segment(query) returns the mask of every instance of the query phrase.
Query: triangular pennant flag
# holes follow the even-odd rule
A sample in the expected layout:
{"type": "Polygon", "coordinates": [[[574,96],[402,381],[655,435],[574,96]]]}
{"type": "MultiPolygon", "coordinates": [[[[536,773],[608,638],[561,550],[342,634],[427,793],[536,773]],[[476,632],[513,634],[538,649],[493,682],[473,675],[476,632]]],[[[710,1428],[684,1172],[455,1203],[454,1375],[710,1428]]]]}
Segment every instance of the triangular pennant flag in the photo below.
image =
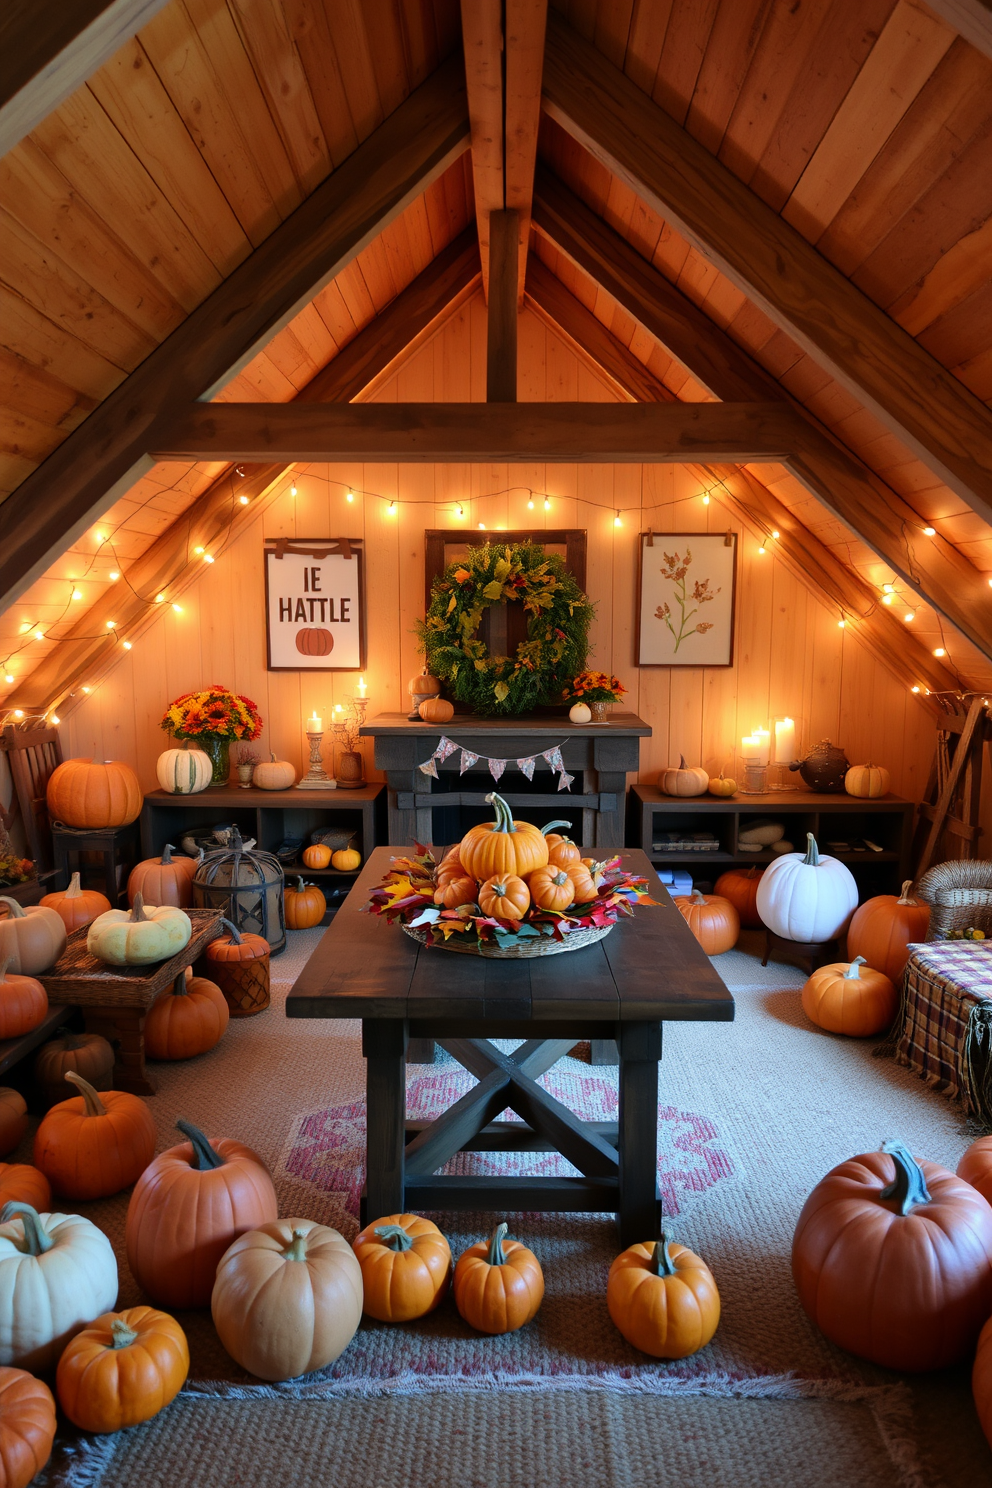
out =
{"type": "Polygon", "coordinates": [[[463,774],[475,764],[479,760],[479,755],[462,747],[459,774],[463,774]]]}
{"type": "Polygon", "coordinates": [[[557,746],[546,753],[545,757],[548,761],[551,767],[552,771],[560,773],[564,768],[561,751],[561,747],[557,746]]]}
{"type": "Polygon", "coordinates": [[[518,767],[528,780],[532,780],[534,774],[536,761],[534,757],[517,758],[516,763],[518,767]]]}
{"type": "Polygon", "coordinates": [[[418,767],[420,771],[426,775],[439,779],[435,757],[431,757],[430,759],[418,767]]]}
{"type": "Polygon", "coordinates": [[[559,777],[558,788],[559,791],[565,788],[570,788],[573,781],[574,777],[562,771],[559,777]]]}
{"type": "Polygon", "coordinates": [[[553,761],[553,757],[555,753],[555,749],[553,748],[543,752],[541,756],[546,762],[554,768],[553,761]]]}
{"type": "Polygon", "coordinates": [[[507,761],[504,759],[494,759],[490,758],[488,761],[490,774],[495,781],[499,781],[506,767],[507,761]]]}
{"type": "Polygon", "coordinates": [[[434,752],[435,758],[444,761],[459,747],[452,741],[445,736],[442,736],[434,752]]]}

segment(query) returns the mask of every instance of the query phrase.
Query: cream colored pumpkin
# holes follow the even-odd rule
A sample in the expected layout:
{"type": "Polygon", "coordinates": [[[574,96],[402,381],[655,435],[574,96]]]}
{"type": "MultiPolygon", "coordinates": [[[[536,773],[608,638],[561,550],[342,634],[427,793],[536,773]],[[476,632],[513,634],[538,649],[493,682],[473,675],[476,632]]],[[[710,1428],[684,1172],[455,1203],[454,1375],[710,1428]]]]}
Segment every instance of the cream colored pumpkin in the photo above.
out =
{"type": "Polygon", "coordinates": [[[663,792],[672,796],[691,797],[701,795],[707,791],[709,784],[709,777],[707,771],[698,767],[693,768],[687,767],[684,755],[682,755],[679,768],[671,767],[661,772],[660,785],[663,792]]]}
{"type": "Polygon", "coordinates": [[[253,785],[266,790],[284,790],[292,787],[296,779],[295,769],[290,762],[277,760],[276,755],[270,752],[270,760],[256,765],[252,779],[253,785]]]}
{"type": "Polygon", "coordinates": [[[241,1366],[265,1381],[287,1380],[323,1367],[339,1357],[353,1337],[361,1320],[364,1290],[361,1268],[352,1248],[337,1231],[308,1219],[288,1218],[271,1222],[236,1239],[219,1261],[211,1299],[213,1321],[224,1347],[241,1366]]]}
{"type": "Polygon", "coordinates": [[[117,1263],[109,1240],[91,1221],[77,1214],[38,1213],[26,1203],[10,1202],[0,1212],[0,1364],[22,1367],[36,1374],[54,1366],[70,1338],[92,1319],[115,1306],[118,1289],[117,1263]]]}
{"type": "Polygon", "coordinates": [[[12,898],[0,894],[0,903],[7,907],[10,917],[0,921],[0,960],[8,961],[10,971],[16,974],[32,976],[48,970],[66,950],[67,936],[66,927],[59,913],[53,908],[37,905],[25,908],[12,898]]]}
{"type": "Polygon", "coordinates": [[[890,775],[888,769],[869,764],[857,765],[848,769],[845,776],[845,789],[848,794],[860,798],[874,798],[889,793],[890,775]]]}
{"type": "Polygon", "coordinates": [[[110,910],[92,922],[87,936],[87,950],[98,959],[112,965],[146,964],[167,959],[183,949],[191,937],[192,929],[190,920],[183,910],[172,906],[145,906],[139,892],[130,910],[110,910]]]}
{"type": "Polygon", "coordinates": [[[588,705],[580,701],[572,705],[569,711],[569,719],[575,724],[580,725],[590,723],[592,716],[591,710],[588,705]]]}
{"type": "Polygon", "coordinates": [[[165,751],[158,757],[156,770],[160,788],[172,794],[188,794],[197,793],[210,785],[212,777],[212,763],[205,751],[188,748],[176,748],[165,751]]]}

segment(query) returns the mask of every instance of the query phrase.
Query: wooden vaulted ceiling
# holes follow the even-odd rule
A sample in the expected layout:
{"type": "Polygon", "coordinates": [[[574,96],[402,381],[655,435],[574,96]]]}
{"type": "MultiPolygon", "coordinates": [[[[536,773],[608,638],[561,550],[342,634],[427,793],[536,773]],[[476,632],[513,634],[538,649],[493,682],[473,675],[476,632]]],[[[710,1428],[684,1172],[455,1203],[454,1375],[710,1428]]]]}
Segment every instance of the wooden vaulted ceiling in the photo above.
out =
{"type": "MultiPolygon", "coordinates": [[[[990,686],[992,540],[986,493],[911,428],[898,433],[872,389],[854,389],[839,354],[796,319],[790,331],[760,293],[743,288],[726,251],[706,249],[688,216],[667,213],[609,138],[593,139],[554,79],[573,46],[621,91],[628,85],[679,128],[757,202],[872,307],[947,377],[936,393],[966,408],[961,445],[973,438],[976,408],[992,406],[992,173],[992,38],[971,0],[928,6],[912,0],[552,0],[545,81],[533,226],[528,188],[508,165],[500,203],[492,183],[492,135],[472,120],[472,158],[456,143],[367,243],[213,395],[220,402],[359,397],[409,341],[477,282],[480,266],[465,235],[474,215],[487,270],[488,210],[518,204],[524,223],[520,261],[529,298],[638,401],[699,400],[787,396],[869,473],[886,532],[849,521],[784,467],[700,472],[756,531],[788,521],[792,561],[848,614],[862,616],[871,644],[890,660],[906,645],[876,603],[885,582],[920,597],[912,630],[920,661],[945,642],[956,670],[930,658],[927,686],[990,686]],[[650,310],[667,285],[705,318],[678,338],[650,310]],[[963,639],[925,598],[931,579],[970,596],[963,639]],[[623,276],[622,250],[633,250],[649,277],[623,276]],[[562,202],[577,223],[596,220],[577,240],[562,228],[562,202]],[[894,540],[905,550],[899,570],[878,556],[894,540]],[[721,389],[713,357],[730,370],[721,389]]],[[[6,502],[84,422],[199,308],[389,121],[414,90],[459,58],[463,37],[455,0],[171,0],[0,160],[0,528],[6,502]]],[[[265,497],[274,469],[245,470],[248,487],[222,463],[159,463],[107,499],[101,520],[66,536],[59,559],[0,618],[0,651],[17,652],[0,700],[47,708],[72,685],[66,647],[22,635],[25,624],[77,636],[73,653],[92,675],[92,645],[127,588],[140,590],[147,624],[151,587],[183,582],[196,533],[232,530],[238,492],[265,497]]],[[[533,83],[533,61],[512,72],[513,48],[544,32],[543,5],[507,0],[506,108],[533,83]]],[[[485,50],[493,5],[468,1],[474,22],[466,31],[471,94],[474,41],[485,50]]]]}

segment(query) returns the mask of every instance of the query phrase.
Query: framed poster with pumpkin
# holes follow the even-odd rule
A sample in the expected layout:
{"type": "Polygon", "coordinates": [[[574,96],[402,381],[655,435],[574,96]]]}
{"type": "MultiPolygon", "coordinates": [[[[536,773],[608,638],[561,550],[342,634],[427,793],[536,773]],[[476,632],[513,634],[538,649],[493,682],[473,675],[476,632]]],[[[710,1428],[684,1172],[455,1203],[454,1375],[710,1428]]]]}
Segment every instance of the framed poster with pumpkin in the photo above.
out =
{"type": "Polygon", "coordinates": [[[638,666],[730,666],[733,661],[737,540],[735,532],[665,534],[651,531],[639,535],[640,555],[638,607],[637,660],[638,666]]]}
{"type": "Polygon", "coordinates": [[[268,670],[363,670],[366,665],[366,622],[362,540],[343,538],[308,539],[277,537],[264,541],[267,651],[268,670]]]}

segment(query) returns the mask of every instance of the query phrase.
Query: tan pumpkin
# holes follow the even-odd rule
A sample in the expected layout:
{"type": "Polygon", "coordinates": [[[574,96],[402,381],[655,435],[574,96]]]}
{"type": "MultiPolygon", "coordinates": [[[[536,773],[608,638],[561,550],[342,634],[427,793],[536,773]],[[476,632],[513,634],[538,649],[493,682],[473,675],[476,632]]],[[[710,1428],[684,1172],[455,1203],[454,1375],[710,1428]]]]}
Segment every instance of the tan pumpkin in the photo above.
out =
{"type": "Polygon", "coordinates": [[[527,883],[518,876],[510,874],[493,875],[480,885],[478,896],[479,906],[484,915],[509,920],[521,920],[531,905],[531,896],[527,883]]]}
{"type": "Polygon", "coordinates": [[[9,968],[17,974],[32,976],[48,970],[61,956],[66,948],[67,936],[64,921],[56,910],[39,904],[25,908],[8,896],[0,895],[0,904],[7,907],[8,917],[0,920],[0,959],[9,962],[9,968]]]}
{"type": "Polygon", "coordinates": [[[50,1460],[57,1423],[54,1398],[48,1386],[24,1370],[3,1366],[0,1370],[0,1485],[4,1488],[27,1488],[50,1460]]]}
{"type": "Polygon", "coordinates": [[[294,886],[286,885],[284,892],[285,916],[287,929],[302,930],[319,925],[326,911],[326,898],[320,889],[314,884],[306,885],[300,876],[294,886]]]}
{"type": "Polygon", "coordinates": [[[853,1037],[864,1037],[880,1033],[890,1026],[897,1010],[898,997],[891,979],[867,966],[861,956],[848,963],[832,963],[816,970],[802,988],[802,1003],[804,1011],[811,1022],[828,1031],[853,1037]]]}
{"type": "Polygon", "coordinates": [[[137,819],[142,809],[143,795],[138,777],[131,767],[120,761],[101,761],[90,758],[76,758],[64,762],[54,770],[49,780],[46,793],[48,808],[53,819],[75,828],[99,829],[124,826],[137,819]]]}
{"type": "Polygon", "coordinates": [[[114,1048],[101,1035],[68,1033],[44,1044],[35,1058],[33,1070],[35,1081],[44,1093],[47,1105],[57,1104],[66,1098],[67,1092],[65,1081],[66,1074],[70,1071],[80,1075],[99,1092],[112,1089],[115,1058],[114,1048]]]}
{"type": "Polygon", "coordinates": [[[547,841],[538,828],[527,822],[515,821],[506,802],[496,792],[486,796],[486,802],[494,807],[495,821],[470,828],[459,844],[458,853],[467,874],[481,881],[496,875],[513,874],[525,879],[532,870],[546,865],[550,856],[547,841]]]}
{"type": "Polygon", "coordinates": [[[5,1156],[18,1146],[27,1131],[28,1117],[26,1102],[20,1092],[9,1087],[0,1087],[0,1156],[5,1156]]]}
{"type": "Polygon", "coordinates": [[[454,716],[454,706],[448,701],[439,697],[432,697],[421,702],[418,709],[419,714],[422,720],[429,723],[447,723],[454,716]]]}
{"type": "Polygon", "coordinates": [[[724,777],[722,766],[719,775],[708,780],[708,793],[714,796],[724,798],[732,797],[737,792],[737,783],[735,779],[724,777]]]}
{"type": "Polygon", "coordinates": [[[331,850],[325,843],[316,843],[305,848],[301,854],[303,865],[311,869],[325,869],[331,864],[332,854],[331,850]]]}
{"type": "Polygon", "coordinates": [[[900,984],[909,955],[908,945],[925,941],[929,928],[930,906],[912,896],[912,880],[905,880],[900,895],[879,895],[868,900],[855,911],[848,930],[847,949],[851,957],[862,956],[869,966],[889,977],[896,985],[900,984]]]}
{"type": "Polygon", "coordinates": [[[44,1019],[48,1011],[48,996],[42,984],[33,978],[16,974],[10,971],[8,959],[0,959],[0,1040],[19,1038],[35,1029],[44,1019]]]}
{"type": "Polygon", "coordinates": [[[42,897],[40,904],[56,911],[62,919],[67,933],[89,924],[94,918],[112,907],[109,899],[97,890],[81,889],[80,875],[73,872],[68,889],[50,893],[42,897]]]}
{"type": "Polygon", "coordinates": [[[350,847],[334,850],[331,859],[331,864],[336,870],[344,872],[353,872],[359,868],[362,860],[361,855],[356,849],[350,847]]]}
{"type": "Polygon", "coordinates": [[[150,905],[186,908],[193,904],[193,879],[201,859],[185,856],[173,856],[175,849],[168,842],[163,848],[161,856],[144,860],[136,865],[129,876],[127,888],[128,902],[132,907],[139,892],[145,903],[150,905]]]}
{"type": "Polygon", "coordinates": [[[259,788],[273,791],[290,789],[296,782],[296,772],[294,767],[289,761],[279,761],[274,752],[270,752],[270,759],[255,766],[251,782],[259,788]]]}
{"type": "Polygon", "coordinates": [[[740,933],[740,920],[736,909],[728,900],[716,895],[705,895],[694,889],[690,896],[675,896],[674,902],[703,950],[710,956],[722,954],[735,945],[740,933]]]}
{"type": "Polygon", "coordinates": [[[860,798],[874,798],[889,793],[890,774],[887,769],[869,763],[850,767],[845,774],[844,786],[847,794],[860,798]]]}
{"type": "Polygon", "coordinates": [[[565,868],[549,863],[546,867],[534,870],[529,876],[527,885],[533,903],[537,909],[562,913],[570,907],[575,898],[575,887],[565,868]]]}
{"type": "Polygon", "coordinates": [[[677,797],[692,797],[704,794],[709,787],[709,777],[707,771],[699,767],[688,768],[683,754],[678,768],[670,767],[662,772],[660,778],[660,788],[666,794],[677,797]]]}

